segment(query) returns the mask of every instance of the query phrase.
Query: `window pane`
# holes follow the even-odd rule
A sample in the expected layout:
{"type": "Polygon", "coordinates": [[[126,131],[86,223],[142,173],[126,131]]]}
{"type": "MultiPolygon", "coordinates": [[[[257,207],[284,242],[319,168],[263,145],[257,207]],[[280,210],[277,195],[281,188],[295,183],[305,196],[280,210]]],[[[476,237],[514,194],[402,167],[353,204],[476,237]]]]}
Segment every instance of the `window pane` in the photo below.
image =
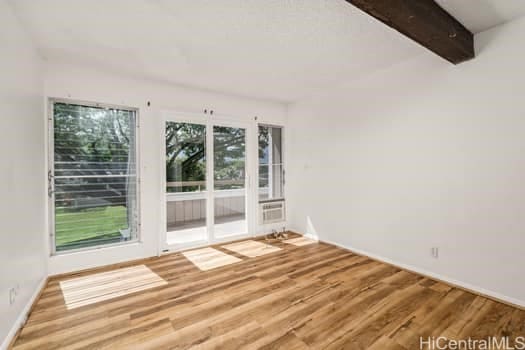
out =
{"type": "Polygon", "coordinates": [[[135,149],[135,133],[136,117],[134,111],[85,106],[61,103],[54,103],[54,134],[55,244],[57,252],[132,240],[137,238],[137,179],[135,149]]]}
{"type": "Polygon", "coordinates": [[[271,182],[272,198],[283,198],[284,195],[283,190],[283,165],[281,164],[275,164],[271,167],[272,171],[271,182]]]}
{"type": "Polygon", "coordinates": [[[236,189],[241,189],[245,187],[245,129],[239,128],[234,128],[218,126],[214,126],[214,174],[215,190],[236,189]]]}
{"type": "Polygon", "coordinates": [[[282,162],[282,128],[278,127],[264,126],[259,126],[259,201],[275,199],[279,199],[284,197],[284,170],[282,162]]]}
{"type": "Polygon", "coordinates": [[[206,166],[205,149],[206,129],[205,125],[185,123],[166,122],[166,156],[167,192],[187,192],[204,191],[206,188],[206,166]]]}
{"type": "Polygon", "coordinates": [[[166,143],[166,176],[167,237],[168,244],[180,244],[203,240],[207,238],[206,220],[206,126],[199,124],[171,122],[167,122],[165,131],[166,143]]]}
{"type": "Polygon", "coordinates": [[[246,188],[245,184],[246,166],[246,130],[242,128],[234,128],[230,127],[214,126],[214,224],[214,235],[219,238],[247,233],[246,208],[246,188]]]}
{"type": "Polygon", "coordinates": [[[270,147],[269,149],[270,135],[270,128],[265,126],[259,126],[259,165],[267,165],[269,161],[269,153],[270,147]]]}
{"type": "Polygon", "coordinates": [[[281,137],[282,129],[273,127],[271,129],[270,127],[271,139],[271,144],[272,164],[281,164],[282,162],[281,150],[282,146],[282,142],[281,137]]]}
{"type": "Polygon", "coordinates": [[[263,189],[266,194],[266,198],[270,197],[269,196],[269,192],[268,188],[269,184],[269,168],[271,168],[267,165],[260,165],[259,168],[259,184],[260,192],[261,194],[263,189]]]}

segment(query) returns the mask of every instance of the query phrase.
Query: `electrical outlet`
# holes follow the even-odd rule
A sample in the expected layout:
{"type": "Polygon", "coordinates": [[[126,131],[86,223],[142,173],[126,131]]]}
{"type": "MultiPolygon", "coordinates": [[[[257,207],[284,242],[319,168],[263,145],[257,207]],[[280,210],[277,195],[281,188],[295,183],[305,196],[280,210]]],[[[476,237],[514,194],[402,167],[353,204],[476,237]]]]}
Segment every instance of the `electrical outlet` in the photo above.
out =
{"type": "Polygon", "coordinates": [[[15,303],[16,297],[17,291],[16,293],[16,288],[11,288],[9,291],[9,304],[12,305],[15,303]]]}
{"type": "Polygon", "coordinates": [[[438,259],[439,257],[439,248],[437,247],[432,247],[431,250],[431,254],[433,258],[438,259]]]}

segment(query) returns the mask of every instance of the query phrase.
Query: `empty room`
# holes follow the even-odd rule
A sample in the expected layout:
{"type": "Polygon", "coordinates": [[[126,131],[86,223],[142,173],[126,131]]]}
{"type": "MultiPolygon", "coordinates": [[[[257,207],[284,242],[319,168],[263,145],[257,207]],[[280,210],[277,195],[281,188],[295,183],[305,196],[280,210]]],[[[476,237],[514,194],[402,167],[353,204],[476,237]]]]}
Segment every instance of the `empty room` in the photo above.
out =
{"type": "Polygon", "coordinates": [[[0,179],[0,349],[337,349],[452,350],[525,349],[525,0],[0,0],[0,179]]]}

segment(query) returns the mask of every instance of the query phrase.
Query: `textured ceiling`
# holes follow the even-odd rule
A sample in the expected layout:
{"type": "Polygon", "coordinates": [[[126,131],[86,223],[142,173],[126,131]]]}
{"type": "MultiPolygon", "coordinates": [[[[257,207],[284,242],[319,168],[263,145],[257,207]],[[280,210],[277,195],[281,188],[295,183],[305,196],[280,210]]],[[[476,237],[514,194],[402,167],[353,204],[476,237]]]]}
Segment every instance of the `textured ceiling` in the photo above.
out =
{"type": "MultiPolygon", "coordinates": [[[[229,93],[289,102],[342,81],[360,77],[425,52],[423,48],[341,0],[46,0],[10,0],[11,5],[32,35],[41,54],[48,60],[89,65],[142,77],[229,93]]],[[[525,9],[525,0],[495,0],[490,2],[500,7],[486,5],[478,11],[480,3],[489,4],[488,0],[439,0],[443,6],[465,18],[467,27],[476,30],[498,24],[525,9]]]]}
{"type": "Polygon", "coordinates": [[[525,15],[525,0],[436,0],[442,7],[455,17],[472,32],[477,33],[504,23],[525,15]]]}

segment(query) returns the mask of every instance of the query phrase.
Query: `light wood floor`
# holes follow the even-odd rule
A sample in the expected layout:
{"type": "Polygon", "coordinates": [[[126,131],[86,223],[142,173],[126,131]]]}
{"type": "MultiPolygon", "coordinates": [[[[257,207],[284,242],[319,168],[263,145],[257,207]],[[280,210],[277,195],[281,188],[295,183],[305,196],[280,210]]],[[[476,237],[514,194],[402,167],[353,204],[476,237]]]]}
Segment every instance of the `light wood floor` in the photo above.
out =
{"type": "Polygon", "coordinates": [[[167,281],[166,285],[90,305],[67,310],[59,284],[61,279],[50,280],[15,344],[14,349],[95,349],[108,348],[155,349],[159,348],[240,349],[419,349],[419,337],[440,336],[481,339],[491,336],[525,336],[525,312],[517,309],[369,259],[330,245],[322,243],[299,247],[274,241],[269,242],[283,250],[256,258],[248,258],[218,247],[223,252],[242,258],[242,262],[203,272],[180,254],[173,254],[140,262],[167,281]]]}

